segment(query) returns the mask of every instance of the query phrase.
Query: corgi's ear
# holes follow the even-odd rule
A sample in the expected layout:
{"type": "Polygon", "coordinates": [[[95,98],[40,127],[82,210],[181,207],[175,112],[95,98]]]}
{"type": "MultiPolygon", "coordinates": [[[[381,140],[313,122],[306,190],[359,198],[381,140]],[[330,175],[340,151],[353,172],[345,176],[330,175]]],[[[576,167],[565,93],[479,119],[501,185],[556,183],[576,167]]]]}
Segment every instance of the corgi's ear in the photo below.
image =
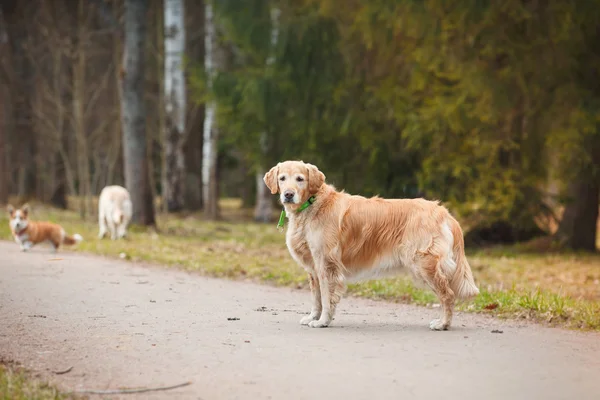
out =
{"type": "Polygon", "coordinates": [[[11,218],[13,217],[15,210],[15,208],[10,204],[8,204],[7,209],[7,211],[11,218]]]}
{"type": "Polygon", "coordinates": [[[25,203],[21,208],[21,210],[24,215],[24,217],[27,217],[30,211],[30,207],[28,203],[25,203]]]}

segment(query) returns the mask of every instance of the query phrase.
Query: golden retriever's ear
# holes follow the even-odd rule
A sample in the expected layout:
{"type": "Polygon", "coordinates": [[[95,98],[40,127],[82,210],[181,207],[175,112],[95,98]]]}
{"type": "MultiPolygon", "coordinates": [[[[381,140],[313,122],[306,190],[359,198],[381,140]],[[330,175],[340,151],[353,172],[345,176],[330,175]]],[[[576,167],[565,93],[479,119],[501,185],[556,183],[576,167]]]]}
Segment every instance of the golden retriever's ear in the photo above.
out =
{"type": "Polygon", "coordinates": [[[277,165],[271,168],[265,175],[263,179],[266,185],[270,190],[272,195],[278,193],[278,183],[277,179],[279,164],[277,164],[277,165]]]}
{"type": "Polygon", "coordinates": [[[307,163],[306,164],[309,173],[308,176],[308,182],[309,190],[310,194],[314,194],[318,192],[318,191],[324,183],[326,178],[324,174],[314,165],[307,163]]]}
{"type": "Polygon", "coordinates": [[[27,217],[29,213],[30,209],[30,208],[29,204],[25,203],[21,208],[21,210],[25,217],[27,217]]]}
{"type": "Polygon", "coordinates": [[[7,209],[8,214],[12,217],[15,210],[14,207],[10,204],[8,204],[7,209]]]}

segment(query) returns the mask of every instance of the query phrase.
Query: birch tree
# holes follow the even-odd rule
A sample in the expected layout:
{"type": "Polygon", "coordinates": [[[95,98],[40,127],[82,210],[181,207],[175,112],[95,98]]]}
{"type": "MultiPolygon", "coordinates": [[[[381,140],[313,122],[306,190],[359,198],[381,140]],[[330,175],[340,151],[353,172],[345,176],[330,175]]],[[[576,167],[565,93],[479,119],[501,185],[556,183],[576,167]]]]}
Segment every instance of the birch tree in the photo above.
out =
{"type": "Polygon", "coordinates": [[[152,197],[152,193],[149,183],[149,175],[147,153],[147,143],[145,122],[146,110],[144,103],[144,79],[146,56],[145,47],[146,31],[147,27],[146,16],[149,7],[148,0],[125,0],[125,34],[122,76],[121,97],[124,158],[125,184],[130,193],[133,205],[133,221],[143,225],[155,225],[154,203],[152,197]]]}
{"type": "MultiPolygon", "coordinates": [[[[219,218],[218,196],[217,173],[217,161],[219,130],[216,123],[217,103],[211,95],[205,107],[205,115],[203,131],[203,161],[202,165],[203,195],[204,209],[206,217],[210,219],[215,219],[219,218]]],[[[217,39],[217,31],[214,19],[213,6],[210,0],[207,0],[205,6],[205,72],[207,76],[207,87],[210,92],[213,87],[213,81],[217,71],[221,68],[222,56],[217,39]]]]}
{"type": "MultiPolygon", "coordinates": [[[[271,193],[263,182],[263,178],[267,170],[266,165],[261,165],[257,168],[256,175],[256,203],[254,217],[257,222],[270,222],[273,214],[273,202],[271,193]]],[[[266,73],[269,74],[276,59],[276,50],[279,34],[279,24],[280,10],[274,6],[271,10],[271,30],[269,54],[266,63],[266,73]]],[[[260,161],[264,164],[268,150],[268,132],[262,132],[260,139],[260,144],[262,156],[260,161]]]]}
{"type": "Polygon", "coordinates": [[[185,161],[183,148],[185,140],[186,90],[183,68],[183,59],[185,52],[184,0],[164,0],[164,44],[165,48],[164,67],[164,83],[165,121],[164,149],[163,200],[166,204],[167,211],[172,212],[180,211],[184,206],[185,161]]]}

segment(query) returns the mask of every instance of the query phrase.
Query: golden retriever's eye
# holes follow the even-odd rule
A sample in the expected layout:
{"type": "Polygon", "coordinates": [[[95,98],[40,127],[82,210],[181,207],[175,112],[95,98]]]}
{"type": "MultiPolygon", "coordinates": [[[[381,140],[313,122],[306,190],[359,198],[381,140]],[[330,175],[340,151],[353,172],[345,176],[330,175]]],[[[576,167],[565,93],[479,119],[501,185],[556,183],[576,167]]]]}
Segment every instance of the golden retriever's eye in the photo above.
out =
{"type": "Polygon", "coordinates": [[[300,176],[299,176],[296,178],[297,182],[303,182],[304,180],[304,178],[300,176]]]}
{"type": "Polygon", "coordinates": [[[283,176],[278,179],[281,181],[285,181],[286,177],[285,179],[285,176],[283,176]]]}

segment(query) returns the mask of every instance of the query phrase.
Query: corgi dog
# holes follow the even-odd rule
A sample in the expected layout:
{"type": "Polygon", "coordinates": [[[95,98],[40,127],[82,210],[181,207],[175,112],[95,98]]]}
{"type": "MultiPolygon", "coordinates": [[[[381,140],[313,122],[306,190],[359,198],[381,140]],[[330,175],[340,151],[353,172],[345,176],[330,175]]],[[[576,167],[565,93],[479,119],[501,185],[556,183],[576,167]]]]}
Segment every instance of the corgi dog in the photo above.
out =
{"type": "Polygon", "coordinates": [[[27,251],[37,244],[44,242],[50,242],[55,252],[57,251],[61,244],[70,245],[75,245],[83,240],[82,236],[78,234],[71,236],[67,235],[64,229],[59,225],[54,223],[42,221],[32,221],[28,219],[29,213],[29,205],[25,204],[19,209],[15,209],[12,205],[8,205],[7,210],[10,217],[9,223],[12,234],[15,240],[20,246],[22,251],[27,251]]]}
{"type": "Polygon", "coordinates": [[[112,240],[120,239],[126,236],[126,231],[129,223],[132,217],[132,204],[129,192],[123,187],[116,185],[104,187],[100,194],[98,205],[99,210],[98,214],[99,218],[99,233],[98,237],[102,239],[108,231],[112,240]]]}

